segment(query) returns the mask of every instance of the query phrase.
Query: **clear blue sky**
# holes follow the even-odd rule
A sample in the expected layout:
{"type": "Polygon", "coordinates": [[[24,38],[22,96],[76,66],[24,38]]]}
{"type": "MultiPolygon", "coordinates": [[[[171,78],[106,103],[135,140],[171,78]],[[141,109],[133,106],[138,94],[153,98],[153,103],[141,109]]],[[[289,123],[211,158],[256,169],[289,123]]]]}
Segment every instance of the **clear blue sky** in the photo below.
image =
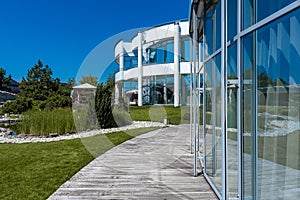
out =
{"type": "MultiPolygon", "coordinates": [[[[79,68],[88,54],[101,42],[114,35],[133,28],[148,27],[180,19],[184,19],[188,18],[190,0],[154,0],[150,1],[142,0],[132,0],[128,1],[120,0],[26,0],[0,0],[0,67],[4,68],[15,80],[19,81],[26,76],[28,70],[40,59],[44,64],[48,64],[52,69],[55,77],[59,77],[62,81],[66,81],[70,78],[75,77],[79,68]]],[[[111,52],[113,55],[113,48],[111,52]]]]}

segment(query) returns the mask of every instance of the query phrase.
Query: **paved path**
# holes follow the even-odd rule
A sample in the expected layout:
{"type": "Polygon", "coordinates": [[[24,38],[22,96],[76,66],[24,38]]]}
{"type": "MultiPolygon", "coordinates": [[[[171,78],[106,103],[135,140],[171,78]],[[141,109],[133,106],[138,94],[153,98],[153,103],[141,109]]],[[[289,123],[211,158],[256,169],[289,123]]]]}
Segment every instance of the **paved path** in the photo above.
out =
{"type": "Polygon", "coordinates": [[[59,188],[49,199],[217,199],[210,187],[205,180],[203,176],[193,177],[193,155],[189,153],[189,125],[182,125],[162,129],[141,135],[118,146],[110,150],[97,158],[85,167],[59,188]]]}

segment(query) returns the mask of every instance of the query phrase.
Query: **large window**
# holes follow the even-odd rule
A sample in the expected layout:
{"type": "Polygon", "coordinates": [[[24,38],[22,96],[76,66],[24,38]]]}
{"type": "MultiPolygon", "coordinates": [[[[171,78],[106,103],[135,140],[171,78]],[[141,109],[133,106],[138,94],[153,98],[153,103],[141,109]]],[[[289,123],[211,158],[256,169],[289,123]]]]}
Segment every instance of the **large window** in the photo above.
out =
{"type": "Polygon", "coordinates": [[[174,45],[173,40],[169,40],[171,41],[167,41],[161,42],[155,45],[150,47],[147,51],[148,57],[149,59],[143,64],[155,64],[170,63],[174,62],[174,45]]]}
{"type": "Polygon", "coordinates": [[[222,140],[221,117],[221,55],[219,54],[215,57],[209,61],[205,64],[205,73],[206,95],[206,108],[205,113],[206,117],[205,134],[206,145],[205,146],[205,162],[206,172],[210,177],[216,187],[221,194],[222,188],[222,140]]]}
{"type": "Polygon", "coordinates": [[[299,195],[300,181],[299,183],[300,171],[300,94],[300,43],[299,39],[300,25],[300,9],[280,18],[273,22],[244,37],[242,41],[243,47],[243,114],[243,144],[244,142],[243,156],[244,197],[254,197],[257,199],[271,199],[275,196],[280,199],[292,199],[299,195]]]}
{"type": "Polygon", "coordinates": [[[262,28],[257,31],[257,49],[256,54],[257,66],[257,113],[258,155],[260,162],[258,165],[258,189],[259,199],[270,199],[270,191],[277,197],[281,199],[292,199],[300,194],[299,191],[295,193],[294,191],[300,188],[300,123],[300,42],[299,38],[300,28],[300,9],[290,14],[279,19],[265,27],[262,28]]]}
{"type": "Polygon", "coordinates": [[[204,27],[205,39],[205,48],[205,58],[209,56],[221,47],[221,1],[219,1],[215,8],[205,15],[205,20],[206,22],[204,27]]]}
{"type": "Polygon", "coordinates": [[[267,17],[277,11],[283,8],[296,0],[243,0],[243,28],[245,29],[257,22],[267,17]]]}
{"type": "Polygon", "coordinates": [[[138,63],[138,59],[136,55],[132,55],[130,56],[127,54],[125,54],[124,57],[124,70],[127,70],[132,68],[137,67],[138,63]]]}

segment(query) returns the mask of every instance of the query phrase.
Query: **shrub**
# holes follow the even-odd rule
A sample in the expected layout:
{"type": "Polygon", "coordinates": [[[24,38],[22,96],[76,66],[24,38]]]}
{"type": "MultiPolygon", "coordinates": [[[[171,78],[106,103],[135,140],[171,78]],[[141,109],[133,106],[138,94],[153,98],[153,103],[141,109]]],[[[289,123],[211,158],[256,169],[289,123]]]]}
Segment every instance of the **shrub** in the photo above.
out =
{"type": "Polygon", "coordinates": [[[16,99],[16,100],[5,103],[3,107],[3,112],[6,113],[10,113],[19,114],[26,111],[30,109],[32,109],[33,105],[33,99],[20,97],[16,99]]]}

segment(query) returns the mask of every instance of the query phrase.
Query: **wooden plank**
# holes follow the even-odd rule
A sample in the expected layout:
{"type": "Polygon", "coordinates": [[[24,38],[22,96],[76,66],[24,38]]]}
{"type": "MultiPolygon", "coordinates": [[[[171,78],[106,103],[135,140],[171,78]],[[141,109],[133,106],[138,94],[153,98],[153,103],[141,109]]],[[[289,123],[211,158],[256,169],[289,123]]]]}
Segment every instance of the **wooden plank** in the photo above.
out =
{"type": "Polygon", "coordinates": [[[139,136],[112,149],[97,158],[75,175],[58,189],[49,199],[147,199],[218,199],[205,180],[203,176],[193,177],[193,155],[189,153],[189,125],[181,125],[179,126],[174,126],[155,131],[139,136]]]}

